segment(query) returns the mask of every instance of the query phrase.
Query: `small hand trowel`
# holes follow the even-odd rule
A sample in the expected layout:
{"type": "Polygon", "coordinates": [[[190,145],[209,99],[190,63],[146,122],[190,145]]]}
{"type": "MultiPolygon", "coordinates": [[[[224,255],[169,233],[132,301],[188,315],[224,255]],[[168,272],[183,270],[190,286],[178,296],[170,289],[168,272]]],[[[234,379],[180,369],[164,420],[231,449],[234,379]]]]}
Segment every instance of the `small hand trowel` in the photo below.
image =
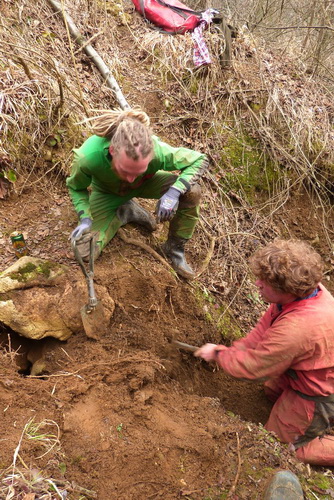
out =
{"type": "Polygon", "coordinates": [[[102,304],[97,298],[95,292],[93,279],[94,277],[94,238],[92,234],[89,243],[90,247],[89,260],[89,272],[85,266],[83,260],[76,246],[76,241],[72,240],[72,246],[76,260],[79,264],[87,282],[89,299],[87,304],[82,307],[80,311],[85,332],[88,337],[97,340],[107,332],[107,323],[102,304]]]}

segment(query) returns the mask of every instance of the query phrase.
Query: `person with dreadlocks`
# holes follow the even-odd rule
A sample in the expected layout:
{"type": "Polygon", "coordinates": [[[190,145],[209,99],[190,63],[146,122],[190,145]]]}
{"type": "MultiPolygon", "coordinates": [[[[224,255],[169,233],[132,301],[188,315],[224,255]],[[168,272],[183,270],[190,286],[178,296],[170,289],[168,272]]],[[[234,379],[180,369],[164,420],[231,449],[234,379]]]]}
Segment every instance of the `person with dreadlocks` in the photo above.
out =
{"type": "Polygon", "coordinates": [[[79,219],[79,224],[70,235],[82,258],[87,261],[89,254],[89,244],[87,233],[96,235],[94,246],[94,258],[96,259],[121,226],[131,222],[141,225],[151,232],[157,228],[157,222],[170,221],[168,238],[162,248],[177,273],[187,279],[194,279],[195,273],[186,260],[184,252],[186,242],[192,237],[199,215],[199,205],[201,194],[201,189],[198,182],[208,166],[208,160],[204,154],[183,147],[175,148],[163,142],[151,132],[149,116],[143,111],[136,109],[128,110],[103,110],[93,121],[93,135],[87,139],[79,149],[74,149],[74,158],[71,173],[65,182],[79,219]],[[158,199],[154,218],[132,198],[158,199]]]}
{"type": "Polygon", "coordinates": [[[231,347],[209,343],[199,348],[194,354],[208,361],[214,361],[227,373],[233,377],[250,380],[265,380],[265,393],[275,403],[265,427],[269,431],[273,431],[283,443],[288,443],[301,461],[317,465],[334,466],[334,435],[328,434],[334,423],[334,298],[321,282],[323,275],[323,265],[320,255],[307,243],[297,240],[282,240],[278,239],[257,250],[251,259],[250,266],[257,279],[255,283],[263,300],[271,304],[260,320],[247,336],[234,342],[231,347]]]}

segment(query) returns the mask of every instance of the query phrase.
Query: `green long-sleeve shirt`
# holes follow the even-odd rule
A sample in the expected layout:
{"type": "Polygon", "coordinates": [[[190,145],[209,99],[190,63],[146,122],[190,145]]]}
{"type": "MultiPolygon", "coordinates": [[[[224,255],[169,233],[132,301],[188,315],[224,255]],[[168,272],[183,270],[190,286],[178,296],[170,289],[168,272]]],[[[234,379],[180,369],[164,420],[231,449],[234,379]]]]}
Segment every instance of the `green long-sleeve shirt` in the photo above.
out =
{"type": "Polygon", "coordinates": [[[173,171],[177,170],[181,172],[173,186],[182,193],[186,192],[187,184],[191,186],[200,178],[207,167],[208,162],[204,154],[183,147],[175,148],[163,142],[153,135],[154,155],[148,166],[147,171],[137,177],[133,183],[128,183],[120,179],[110,166],[112,158],[109,152],[110,140],[99,136],[93,135],[85,141],[81,147],[74,150],[74,159],[70,176],[65,180],[74,206],[79,218],[91,217],[88,188],[90,186],[92,190],[97,190],[101,192],[110,193],[120,196],[126,191],[137,188],[145,179],[153,176],[158,170],[173,171]]]}

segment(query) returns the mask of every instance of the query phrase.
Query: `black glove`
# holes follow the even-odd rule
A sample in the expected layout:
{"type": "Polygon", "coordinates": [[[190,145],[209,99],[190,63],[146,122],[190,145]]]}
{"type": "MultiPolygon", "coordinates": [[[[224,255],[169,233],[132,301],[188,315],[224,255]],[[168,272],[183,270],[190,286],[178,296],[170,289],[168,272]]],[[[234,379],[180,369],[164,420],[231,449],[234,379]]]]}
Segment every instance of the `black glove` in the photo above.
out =
{"type": "Polygon", "coordinates": [[[179,199],[181,192],[171,186],[168,190],[159,200],[156,207],[156,218],[157,222],[161,222],[171,220],[175,214],[177,210],[179,203],[179,199]]]}

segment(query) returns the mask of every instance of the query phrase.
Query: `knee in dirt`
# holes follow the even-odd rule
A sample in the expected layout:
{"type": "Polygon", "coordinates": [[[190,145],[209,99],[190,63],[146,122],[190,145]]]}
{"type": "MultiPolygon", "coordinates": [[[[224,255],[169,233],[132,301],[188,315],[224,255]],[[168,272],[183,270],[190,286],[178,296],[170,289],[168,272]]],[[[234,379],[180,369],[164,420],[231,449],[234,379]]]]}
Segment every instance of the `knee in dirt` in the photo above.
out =
{"type": "Polygon", "coordinates": [[[180,196],[180,199],[179,208],[191,208],[196,206],[200,203],[202,192],[201,186],[198,184],[194,184],[188,192],[180,196]]]}

